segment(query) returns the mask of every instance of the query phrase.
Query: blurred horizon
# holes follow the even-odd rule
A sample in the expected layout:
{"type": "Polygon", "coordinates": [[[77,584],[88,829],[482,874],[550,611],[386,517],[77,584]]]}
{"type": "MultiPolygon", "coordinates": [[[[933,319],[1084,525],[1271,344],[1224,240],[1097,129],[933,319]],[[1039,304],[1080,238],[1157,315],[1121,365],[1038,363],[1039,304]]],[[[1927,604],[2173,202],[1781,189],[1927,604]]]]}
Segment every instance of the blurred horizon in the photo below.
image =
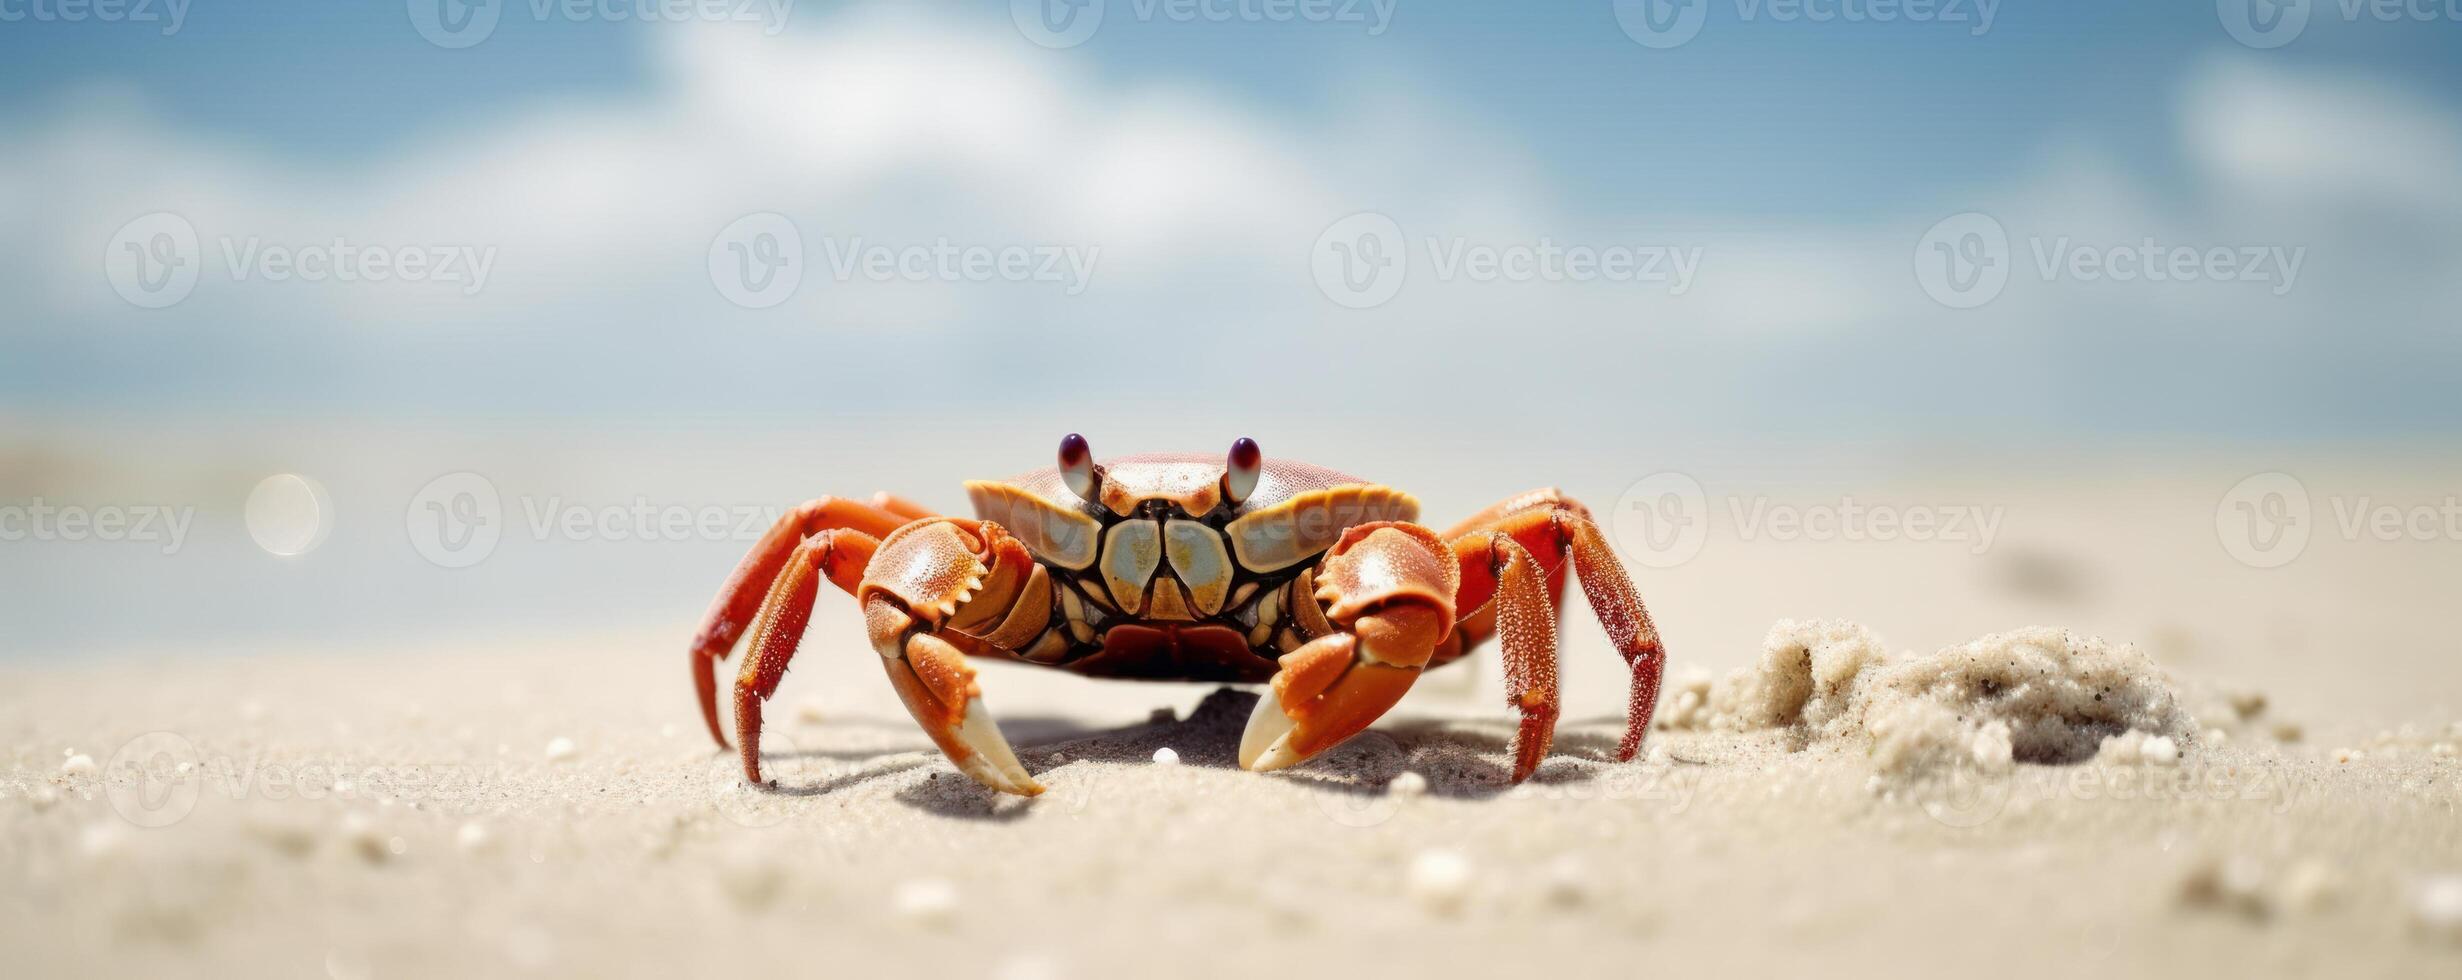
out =
{"type": "Polygon", "coordinates": [[[2462,456],[2462,334],[2462,111],[2456,22],[2299,0],[2041,3],[1632,0],[1553,5],[1098,0],[941,3],[152,2],[70,21],[53,5],[0,21],[0,211],[0,533],[39,499],[191,513],[195,547],[10,539],[0,553],[14,623],[0,654],[351,640],[691,617],[747,543],[732,529],[621,544],[535,522],[524,506],[758,508],[888,488],[954,508],[961,481],[1043,466],[1062,432],[1084,431],[1099,453],[1218,450],[1234,437],[1416,491],[1438,524],[1520,489],[1560,484],[1604,512],[1670,472],[1692,481],[1713,543],[1707,565],[1641,573],[1675,640],[1741,652],[1772,615],[1897,613],[1932,640],[2037,617],[2150,637],[2183,622],[2250,644],[2290,629],[2257,613],[2318,576],[2383,575],[2396,595],[2447,554],[2346,529],[2285,575],[2231,551],[2235,503],[2331,532],[2338,505],[2428,505],[2462,456]],[[1862,552],[1737,527],[1727,505],[1783,497],[2008,508],[2011,546],[1913,551],[1929,593],[1867,570],[1862,552]],[[2144,594],[2089,607],[2011,595],[1996,582],[2034,566],[2083,567],[2144,594]],[[501,556],[470,568],[421,549],[483,523],[507,535],[501,556]],[[489,523],[461,520],[468,493],[437,494],[466,472],[502,501],[489,523]],[[2170,592],[2175,577],[2214,584],[2201,606],[2170,592]]]}

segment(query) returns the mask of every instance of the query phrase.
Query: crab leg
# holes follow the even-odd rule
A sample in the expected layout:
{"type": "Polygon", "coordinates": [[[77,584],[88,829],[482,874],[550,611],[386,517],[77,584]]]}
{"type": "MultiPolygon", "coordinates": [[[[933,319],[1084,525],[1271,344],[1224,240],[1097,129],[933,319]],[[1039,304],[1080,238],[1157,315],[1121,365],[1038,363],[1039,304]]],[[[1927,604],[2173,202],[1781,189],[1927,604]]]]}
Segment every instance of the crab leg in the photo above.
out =
{"type": "Polygon", "coordinates": [[[960,771],[993,790],[1031,796],[1044,790],[1025,770],[984,704],[975,670],[966,655],[995,649],[967,632],[998,624],[1025,602],[1051,602],[1048,588],[1038,593],[1029,586],[1042,580],[1032,556],[1021,543],[992,522],[942,518],[909,524],[882,542],[873,562],[877,567],[859,590],[868,632],[892,684],[919,725],[960,771]]]}
{"type": "Polygon", "coordinates": [[[1412,523],[1377,522],[1350,528],[1330,551],[1315,576],[1315,597],[1334,630],[1285,655],[1244,730],[1239,751],[1242,767],[1267,772],[1301,763],[1366,728],[1405,694],[1451,629],[1460,577],[1455,556],[1433,532],[1412,523]]]}
{"type": "Polygon", "coordinates": [[[866,566],[879,545],[872,536],[849,529],[831,529],[807,539],[793,551],[761,607],[751,654],[743,661],[735,687],[734,710],[739,749],[746,777],[756,784],[763,782],[759,767],[759,737],[763,722],[762,704],[773,695],[801,642],[816,596],[819,581],[824,577],[851,594],[857,589],[866,566]]]}
{"type": "MultiPolygon", "coordinates": [[[[721,749],[728,744],[717,717],[715,664],[725,658],[751,622],[801,543],[807,538],[832,529],[851,529],[878,539],[909,521],[896,511],[844,498],[824,497],[806,502],[785,515],[754,545],[723,585],[693,643],[690,656],[697,697],[708,731],[721,749]]],[[[851,593],[855,587],[853,580],[832,579],[851,593]]],[[[853,568],[859,577],[862,565],[858,562],[853,568]]]]}
{"type": "MultiPolygon", "coordinates": [[[[1598,620],[1631,672],[1627,726],[1616,758],[1631,760],[1642,743],[1655,708],[1665,657],[1661,638],[1628,574],[1583,505],[1551,489],[1513,497],[1453,529],[1450,538],[1464,570],[1459,606],[1472,611],[1462,622],[1464,650],[1485,638],[1488,631],[1503,632],[1509,682],[1519,670],[1533,672],[1531,639],[1516,639],[1516,630],[1535,639],[1536,631],[1520,625],[1558,613],[1555,609],[1537,610],[1540,599],[1512,581],[1512,555],[1499,559],[1497,554],[1516,550],[1532,558],[1550,582],[1559,581],[1568,563],[1598,620]]],[[[1526,754],[1535,735],[1528,712],[1517,740],[1517,779],[1527,775],[1538,756],[1526,754]]],[[[1552,688],[1554,639],[1550,630],[1545,657],[1552,688]]],[[[1516,683],[1517,702],[1529,692],[1516,683]]],[[[1552,731],[1552,707],[1547,727],[1552,731]]]]}
{"type": "Polygon", "coordinates": [[[1547,576],[1533,556],[1511,536],[1491,530],[1480,534],[1487,549],[1484,556],[1462,555],[1466,567],[1478,561],[1494,580],[1496,606],[1493,629],[1500,635],[1508,702],[1521,715],[1512,746],[1515,760],[1512,779],[1518,783],[1533,774],[1548,752],[1559,715],[1557,621],[1560,607],[1552,603],[1545,589],[1547,576]]]}

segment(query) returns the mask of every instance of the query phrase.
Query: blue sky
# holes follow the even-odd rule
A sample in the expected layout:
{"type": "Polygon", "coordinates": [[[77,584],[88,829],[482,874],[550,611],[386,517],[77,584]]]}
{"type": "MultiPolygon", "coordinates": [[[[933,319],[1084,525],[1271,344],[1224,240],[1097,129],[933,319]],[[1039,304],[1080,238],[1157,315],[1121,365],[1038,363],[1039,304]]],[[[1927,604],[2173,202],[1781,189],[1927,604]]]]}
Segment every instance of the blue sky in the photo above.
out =
{"type": "Polygon", "coordinates": [[[1532,337],[1581,352],[1563,378],[1628,413],[1701,412],[1706,426],[1767,435],[1813,429],[2297,437],[2449,433],[2462,411],[2434,394],[2459,359],[2440,273],[2462,249],[2452,174],[2462,23],[2346,21],[2329,1],[2289,46],[2259,51],[2233,41],[2213,3],[2002,2],[1980,37],[1965,23],[1806,22],[1739,0],[1711,2],[1698,38],[1661,51],[1620,31],[1614,3],[1397,3],[1382,34],[1357,23],[1183,23],[1116,0],[1092,39],[1057,51],[1028,42],[1005,3],[795,3],[782,32],[568,18],[510,1],[484,43],[445,51],[414,31],[407,3],[193,2],[182,24],[0,22],[0,139],[23,162],[0,171],[20,272],[0,284],[26,298],[0,407],[42,415],[315,411],[384,418],[507,416],[763,418],[904,411],[899,385],[878,373],[818,396],[786,397],[796,366],[887,344],[944,362],[974,399],[1033,394],[1074,371],[1120,380],[1048,395],[1052,411],[1165,393],[1192,413],[1241,402],[1260,371],[1353,389],[1363,412],[1422,373],[1482,364],[1501,339],[1532,337]],[[91,259],[123,222],[156,211],[185,215],[209,241],[457,242],[503,249],[498,284],[467,303],[430,291],[220,283],[165,311],[116,305],[91,259]],[[1410,232],[1486,244],[1660,242],[1706,248],[1702,292],[1633,298],[1593,283],[1427,283],[1365,313],[1329,306],[1304,275],[1310,236],[1355,210],[1390,214],[1410,232]],[[715,301],[699,266],[703,246],[737,213],[786,213],[814,252],[855,239],[1104,247],[1097,288],[1066,300],[1013,284],[851,283],[765,311],[715,301]],[[1928,225],[1971,209],[2013,226],[2015,265],[2045,241],[2306,249],[2311,258],[2298,291],[2024,281],[1980,311],[1928,304],[1903,267],[1928,225]],[[1158,327],[1226,339],[1166,380],[1135,376],[1158,327]],[[713,363],[717,400],[667,382],[682,353],[713,363]],[[1809,385],[1842,391],[1815,422],[1769,391],[1809,385]],[[551,214],[532,205],[564,187],[602,194],[551,214]],[[1308,350],[1288,368],[1262,350],[1308,350]]]}

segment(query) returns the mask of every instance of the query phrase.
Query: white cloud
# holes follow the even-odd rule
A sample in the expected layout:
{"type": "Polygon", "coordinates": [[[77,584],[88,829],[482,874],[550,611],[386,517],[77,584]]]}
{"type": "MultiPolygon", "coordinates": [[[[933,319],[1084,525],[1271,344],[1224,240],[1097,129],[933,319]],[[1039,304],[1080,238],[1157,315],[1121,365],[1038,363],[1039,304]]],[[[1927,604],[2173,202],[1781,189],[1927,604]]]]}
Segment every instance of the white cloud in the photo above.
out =
{"type": "Polygon", "coordinates": [[[2128,361],[2148,334],[2292,337],[2270,354],[2209,344],[2217,358],[2263,358],[2254,371],[2301,371],[2308,347],[2350,339],[2316,332],[2323,310],[2397,346],[2451,348],[2419,322],[2458,288],[2399,274],[2421,241],[2393,244],[2317,214],[2354,200],[2429,217],[2425,254],[2455,254],[2462,150],[2453,113],[2377,82],[2254,59],[2215,62],[2190,74],[2178,97],[2181,150],[2198,180],[2195,194],[2165,190],[2087,137],[2055,141],[2032,171],[1898,216],[1847,223],[1612,213],[1549,195],[1550,175],[1501,126],[1415,101],[1409,79],[1382,75],[1344,87],[1357,103],[1313,127],[1202,90],[1113,80],[1009,36],[948,33],[934,20],[852,16],[813,36],[764,37],[722,29],[667,31],[653,98],[534,107],[370,169],[323,170],[213,143],[113,102],[14,138],[0,161],[0,256],[16,255],[0,282],[43,314],[0,330],[68,332],[131,314],[104,283],[97,257],[114,229],[139,213],[175,210],[212,238],[493,246],[502,252],[493,282],[476,300],[414,285],[200,287],[184,309],[262,333],[311,335],[336,350],[470,330],[513,330],[548,349],[577,336],[605,346],[595,356],[654,373],[675,356],[677,324],[812,322],[830,333],[778,339],[773,363],[741,366],[739,384],[770,383],[809,347],[963,338],[989,354],[949,368],[977,390],[1033,370],[1218,402],[1242,396],[1236,380],[1276,371],[1290,384],[1353,384],[1363,394],[1426,395],[1423,378],[1506,342],[1538,338],[1583,353],[1558,369],[1594,378],[1649,372],[1663,380],[1602,395],[1631,404],[1737,405],[1759,397],[1730,383],[1780,366],[1915,374],[1982,356],[2039,390],[2059,390],[2077,364],[2128,361]],[[806,239],[807,279],[827,275],[824,240],[1099,246],[1098,288],[1081,298],[1014,284],[828,282],[761,316],[728,307],[707,280],[704,254],[718,229],[755,210],[789,214],[806,239]],[[1401,297],[1365,315],[1337,309],[1316,293],[1306,253],[1327,222],[1366,208],[1387,212],[1415,239],[1701,248],[1699,277],[1683,296],[1628,284],[1436,282],[1422,254],[1401,297]],[[2090,244],[2304,244],[2319,252],[2301,292],[2285,299],[2233,284],[2032,282],[2031,240],[2064,237],[2090,244]],[[1925,298],[1910,268],[1915,241],[1933,221],[1967,209],[1993,214],[2011,229],[2020,279],[1983,311],[1951,311],[1925,298]],[[1022,324],[1061,342],[1040,344],[1004,333],[1022,324]],[[1161,369],[1154,348],[1194,359],[1161,369]]]}

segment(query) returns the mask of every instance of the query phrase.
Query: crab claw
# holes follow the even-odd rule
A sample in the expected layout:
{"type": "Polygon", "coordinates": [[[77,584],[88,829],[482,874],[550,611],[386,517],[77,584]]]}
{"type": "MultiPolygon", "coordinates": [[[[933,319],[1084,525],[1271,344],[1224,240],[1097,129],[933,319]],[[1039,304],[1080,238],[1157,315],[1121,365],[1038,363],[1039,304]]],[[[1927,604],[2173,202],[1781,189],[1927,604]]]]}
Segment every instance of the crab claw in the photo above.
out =
{"type": "Polygon", "coordinates": [[[1418,667],[1399,667],[1356,657],[1357,640],[1346,634],[1334,634],[1312,641],[1282,658],[1282,667],[1262,694],[1242,736],[1239,753],[1241,767],[1255,771],[1273,771],[1300,764],[1365,729],[1402,698],[1421,673],[1418,667]]]}
{"type": "Polygon", "coordinates": [[[1039,795],[1045,789],[1026,772],[984,703],[972,669],[956,646],[932,634],[915,634],[906,641],[902,656],[883,659],[890,681],[914,718],[956,767],[982,785],[998,791],[1027,796],[1039,795]]]}
{"type": "Polygon", "coordinates": [[[1452,626],[1460,573],[1450,550],[1432,532],[1412,524],[1377,522],[1348,529],[1313,580],[1313,597],[1337,631],[1319,637],[1284,655],[1243,734],[1239,760],[1246,769],[1269,772],[1303,762],[1368,727],[1405,695],[1452,626]]]}

